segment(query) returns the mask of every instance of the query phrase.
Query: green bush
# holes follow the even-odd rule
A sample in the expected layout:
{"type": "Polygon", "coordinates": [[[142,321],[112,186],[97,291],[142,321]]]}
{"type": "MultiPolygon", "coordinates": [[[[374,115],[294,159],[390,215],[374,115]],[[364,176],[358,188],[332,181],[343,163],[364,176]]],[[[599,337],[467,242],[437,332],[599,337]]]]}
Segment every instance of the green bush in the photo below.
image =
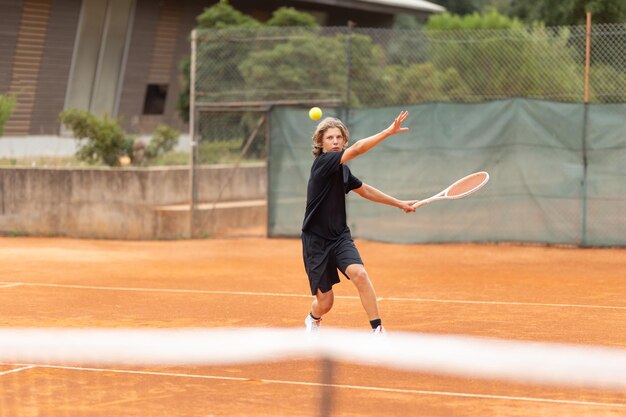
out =
{"type": "Polygon", "coordinates": [[[237,139],[232,139],[232,140],[216,142],[202,142],[199,144],[198,161],[196,161],[200,164],[233,163],[237,161],[242,141],[237,139]]]}
{"type": "Polygon", "coordinates": [[[590,79],[591,85],[590,98],[592,102],[609,103],[621,103],[626,102],[626,77],[623,72],[609,65],[597,64],[591,68],[590,79]]]}
{"type": "Polygon", "coordinates": [[[143,151],[143,157],[146,162],[150,162],[173,150],[178,143],[178,138],[181,136],[179,131],[166,125],[159,125],[154,132],[150,141],[143,151]]]}
{"type": "Polygon", "coordinates": [[[469,90],[456,70],[452,68],[438,72],[432,63],[406,65],[392,65],[387,67],[383,78],[388,81],[389,85],[386,96],[389,101],[388,106],[396,103],[413,104],[424,102],[447,101],[451,99],[466,98],[469,93],[469,90]]]}
{"type": "Polygon", "coordinates": [[[3,136],[4,127],[6,123],[10,117],[12,113],[16,103],[15,97],[11,95],[0,95],[0,136],[3,136]]]}
{"type": "Polygon", "coordinates": [[[87,111],[75,109],[69,109],[64,111],[60,115],[60,121],[73,132],[75,138],[80,141],[76,156],[79,160],[92,164],[103,163],[111,167],[120,166],[120,158],[125,156],[133,160],[134,140],[132,136],[127,136],[121,127],[118,119],[110,119],[106,114],[103,118],[99,118],[87,111]]]}

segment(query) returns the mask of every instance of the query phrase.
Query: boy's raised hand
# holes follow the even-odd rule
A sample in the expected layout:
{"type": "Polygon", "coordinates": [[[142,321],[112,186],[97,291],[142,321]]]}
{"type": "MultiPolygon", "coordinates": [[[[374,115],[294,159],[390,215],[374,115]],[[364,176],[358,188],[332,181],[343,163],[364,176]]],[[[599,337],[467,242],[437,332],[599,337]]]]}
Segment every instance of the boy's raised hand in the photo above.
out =
{"type": "Polygon", "coordinates": [[[408,115],[408,111],[401,111],[399,115],[394,121],[387,129],[387,132],[391,135],[398,133],[405,132],[409,130],[409,128],[407,127],[403,127],[401,126],[403,122],[404,122],[408,115]]]}

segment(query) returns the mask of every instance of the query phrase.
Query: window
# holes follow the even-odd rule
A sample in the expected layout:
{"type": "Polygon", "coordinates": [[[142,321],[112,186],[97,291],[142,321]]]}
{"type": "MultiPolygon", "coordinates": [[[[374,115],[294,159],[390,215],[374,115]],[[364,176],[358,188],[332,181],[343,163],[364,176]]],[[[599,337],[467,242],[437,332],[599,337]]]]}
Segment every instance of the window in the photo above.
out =
{"type": "Polygon", "coordinates": [[[82,0],[81,15],[75,44],[73,62],[66,95],[65,108],[77,108],[87,110],[100,116],[106,113],[114,117],[117,113],[117,100],[123,77],[123,69],[135,0],[82,0]]]}
{"type": "Polygon", "coordinates": [[[168,85],[166,84],[148,84],[147,86],[144,103],[143,114],[148,115],[159,115],[164,114],[168,85]]]}

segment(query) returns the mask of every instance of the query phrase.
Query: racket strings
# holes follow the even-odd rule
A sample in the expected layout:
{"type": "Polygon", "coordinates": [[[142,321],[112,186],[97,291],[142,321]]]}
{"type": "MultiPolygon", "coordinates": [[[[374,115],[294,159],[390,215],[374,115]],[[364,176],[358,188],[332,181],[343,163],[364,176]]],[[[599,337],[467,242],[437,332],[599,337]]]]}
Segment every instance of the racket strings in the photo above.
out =
{"type": "Polygon", "coordinates": [[[459,196],[473,191],[479,188],[483,185],[487,178],[486,173],[478,173],[463,179],[457,183],[451,186],[446,195],[452,197],[459,196]]]}

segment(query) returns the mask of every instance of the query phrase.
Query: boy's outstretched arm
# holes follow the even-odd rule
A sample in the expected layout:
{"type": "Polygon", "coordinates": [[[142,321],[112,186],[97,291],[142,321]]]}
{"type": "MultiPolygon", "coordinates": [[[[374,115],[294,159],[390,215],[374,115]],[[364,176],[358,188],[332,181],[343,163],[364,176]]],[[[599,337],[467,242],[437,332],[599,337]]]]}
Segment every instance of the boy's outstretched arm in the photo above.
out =
{"type": "Polygon", "coordinates": [[[341,162],[342,164],[354,158],[367,152],[388,137],[397,133],[405,132],[410,129],[401,126],[408,115],[408,111],[402,111],[389,127],[374,135],[360,140],[356,142],[345,150],[342,156],[341,162]]]}
{"type": "Polygon", "coordinates": [[[353,190],[362,197],[372,201],[388,205],[399,208],[408,213],[415,212],[416,208],[412,205],[420,200],[410,200],[406,201],[397,199],[388,195],[373,187],[363,183],[361,187],[353,190]]]}

